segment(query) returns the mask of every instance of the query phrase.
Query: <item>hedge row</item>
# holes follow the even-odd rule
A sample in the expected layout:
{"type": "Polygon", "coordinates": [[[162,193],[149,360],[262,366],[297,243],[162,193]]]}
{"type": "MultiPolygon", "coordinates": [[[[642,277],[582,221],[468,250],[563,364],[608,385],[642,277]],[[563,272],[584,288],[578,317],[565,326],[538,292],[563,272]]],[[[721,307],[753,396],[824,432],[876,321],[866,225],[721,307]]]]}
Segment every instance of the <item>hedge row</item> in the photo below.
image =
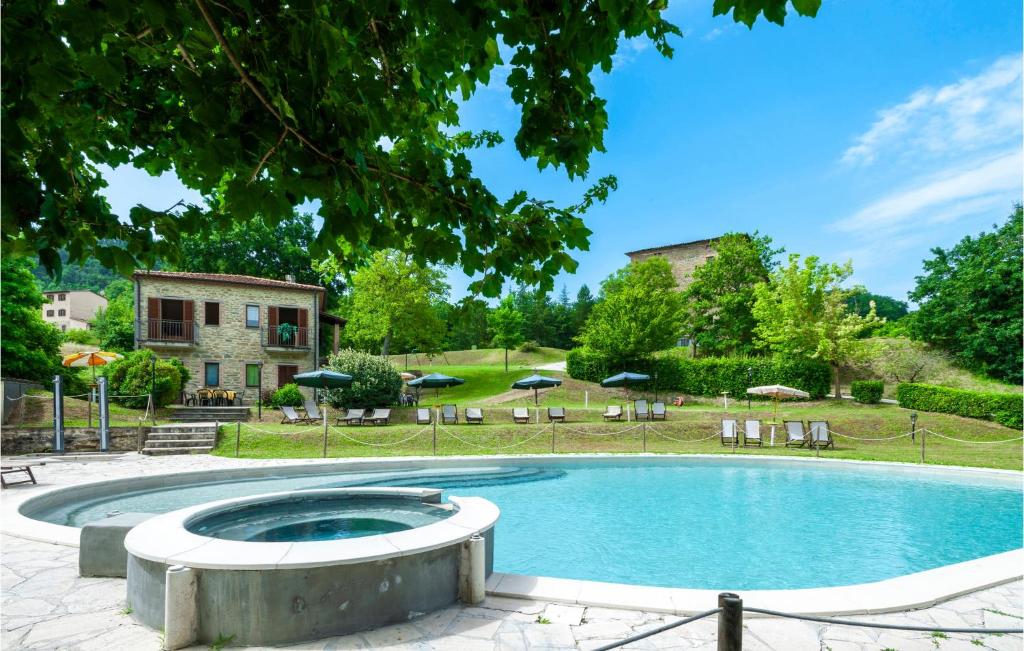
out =
{"type": "Polygon", "coordinates": [[[953,414],[961,416],[994,421],[1011,428],[1020,429],[1024,426],[1024,398],[1019,394],[1008,394],[989,392],[978,392],[917,383],[902,383],[898,385],[896,395],[901,407],[918,410],[953,414]]]}
{"type": "Polygon", "coordinates": [[[825,396],[830,391],[831,371],[827,363],[812,359],[758,358],[733,357],[727,358],[712,357],[695,359],[674,355],[642,360],[612,360],[598,352],[583,348],[576,348],[567,353],[567,373],[573,378],[594,382],[623,371],[639,372],[657,376],[657,385],[660,390],[677,391],[686,395],[718,396],[726,390],[735,398],[744,396],[749,386],[780,384],[805,390],[815,399],[825,396]]]}
{"type": "Polygon", "coordinates": [[[858,380],[851,383],[851,395],[856,401],[867,404],[875,404],[879,403],[883,394],[884,386],[883,381],[877,380],[858,380]]]}

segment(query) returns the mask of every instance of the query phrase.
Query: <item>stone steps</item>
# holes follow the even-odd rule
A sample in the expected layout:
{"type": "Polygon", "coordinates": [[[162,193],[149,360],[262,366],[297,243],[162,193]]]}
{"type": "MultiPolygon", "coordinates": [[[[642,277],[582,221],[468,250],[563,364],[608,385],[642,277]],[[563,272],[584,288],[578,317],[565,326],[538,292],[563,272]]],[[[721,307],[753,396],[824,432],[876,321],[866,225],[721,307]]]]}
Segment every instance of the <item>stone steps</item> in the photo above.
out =
{"type": "Polygon", "coordinates": [[[230,406],[224,407],[202,406],[176,406],[171,409],[170,420],[174,422],[243,422],[249,420],[251,409],[247,406],[230,406]]]}
{"type": "Polygon", "coordinates": [[[217,426],[214,422],[196,422],[198,423],[163,425],[150,428],[147,434],[145,444],[141,452],[146,455],[192,454],[211,452],[216,444],[217,426]]]}

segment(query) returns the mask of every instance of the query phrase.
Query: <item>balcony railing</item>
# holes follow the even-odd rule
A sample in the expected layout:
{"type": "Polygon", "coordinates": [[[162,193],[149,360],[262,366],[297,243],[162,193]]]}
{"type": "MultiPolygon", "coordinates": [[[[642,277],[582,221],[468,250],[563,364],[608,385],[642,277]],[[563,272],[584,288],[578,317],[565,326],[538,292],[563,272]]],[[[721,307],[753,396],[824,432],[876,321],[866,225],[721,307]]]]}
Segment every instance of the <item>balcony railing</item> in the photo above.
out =
{"type": "Polygon", "coordinates": [[[286,328],[276,327],[264,328],[261,338],[265,347],[283,348],[306,349],[310,348],[310,340],[311,334],[309,328],[300,328],[296,327],[286,328]]]}
{"type": "Polygon", "coordinates": [[[195,321],[189,321],[158,319],[148,319],[147,339],[151,341],[186,342],[195,342],[195,321]]]}

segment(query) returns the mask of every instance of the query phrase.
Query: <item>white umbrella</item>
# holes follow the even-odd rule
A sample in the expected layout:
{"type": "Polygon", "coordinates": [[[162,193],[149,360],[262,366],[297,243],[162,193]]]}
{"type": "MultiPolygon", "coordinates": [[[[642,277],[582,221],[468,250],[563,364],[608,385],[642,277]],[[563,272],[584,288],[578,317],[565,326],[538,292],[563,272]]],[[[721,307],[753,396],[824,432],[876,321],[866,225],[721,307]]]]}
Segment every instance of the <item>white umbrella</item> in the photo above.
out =
{"type": "Polygon", "coordinates": [[[772,421],[777,421],[778,401],[781,399],[794,397],[805,398],[809,398],[809,394],[801,390],[781,385],[768,385],[748,388],[746,392],[753,395],[758,395],[769,396],[773,398],[775,403],[775,414],[772,421]]]}

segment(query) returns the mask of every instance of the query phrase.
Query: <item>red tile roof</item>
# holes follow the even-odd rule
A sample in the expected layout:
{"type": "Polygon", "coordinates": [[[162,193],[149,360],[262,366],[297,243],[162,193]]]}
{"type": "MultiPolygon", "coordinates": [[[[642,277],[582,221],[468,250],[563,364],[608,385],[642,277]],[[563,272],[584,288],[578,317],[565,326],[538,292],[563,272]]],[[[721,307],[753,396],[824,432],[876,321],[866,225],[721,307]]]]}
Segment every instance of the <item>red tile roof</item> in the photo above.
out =
{"type": "Polygon", "coordinates": [[[255,286],[260,286],[276,288],[322,292],[326,291],[322,287],[318,286],[243,275],[207,273],[155,271],[136,270],[132,277],[139,278],[161,278],[186,281],[255,286]]]}

